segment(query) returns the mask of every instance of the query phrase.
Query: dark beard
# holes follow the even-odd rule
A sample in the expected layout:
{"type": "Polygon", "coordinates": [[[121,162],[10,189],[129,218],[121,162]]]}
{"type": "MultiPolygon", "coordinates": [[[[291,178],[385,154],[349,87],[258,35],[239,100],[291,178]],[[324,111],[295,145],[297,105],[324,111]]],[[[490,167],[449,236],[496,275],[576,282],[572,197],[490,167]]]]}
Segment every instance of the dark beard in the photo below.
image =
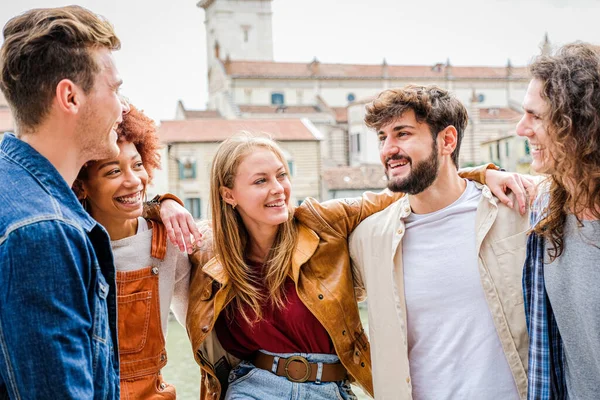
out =
{"type": "MultiPolygon", "coordinates": [[[[431,154],[429,158],[414,165],[410,159],[411,170],[408,176],[402,179],[394,179],[390,180],[386,170],[386,175],[388,178],[388,189],[394,192],[400,192],[414,195],[422,192],[433,184],[438,175],[439,163],[437,152],[437,144],[434,139],[431,154]]],[[[399,158],[408,158],[406,157],[396,156],[399,158]]],[[[397,157],[392,157],[389,159],[394,159],[397,157]]]]}

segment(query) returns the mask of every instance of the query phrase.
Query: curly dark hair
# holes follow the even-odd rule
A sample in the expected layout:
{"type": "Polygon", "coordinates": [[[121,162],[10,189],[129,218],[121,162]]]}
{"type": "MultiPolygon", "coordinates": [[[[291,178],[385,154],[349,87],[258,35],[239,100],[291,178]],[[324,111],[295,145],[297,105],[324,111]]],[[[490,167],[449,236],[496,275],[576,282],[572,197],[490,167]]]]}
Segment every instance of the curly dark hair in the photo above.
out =
{"type": "Polygon", "coordinates": [[[542,84],[541,97],[548,103],[549,111],[544,117],[547,132],[552,142],[553,169],[550,173],[550,200],[545,217],[532,231],[550,241],[549,254],[552,261],[562,254],[564,229],[567,214],[573,213],[581,224],[582,213],[590,213],[594,217],[600,219],[600,53],[598,48],[585,43],[577,42],[562,47],[553,55],[543,55],[536,58],[530,67],[532,78],[539,80],[542,84]]]}
{"type": "MultiPolygon", "coordinates": [[[[156,126],[153,120],[132,105],[130,105],[130,112],[123,116],[123,121],[119,126],[117,130],[118,138],[118,142],[130,142],[134,144],[141,157],[143,165],[148,174],[150,183],[153,177],[153,173],[155,169],[160,169],[161,165],[161,158],[159,152],[161,147],[158,139],[156,126]]],[[[82,192],[81,182],[87,180],[88,176],[88,168],[98,161],[90,161],[83,166],[78,175],[76,180],[73,185],[73,189],[78,197],[82,192]]]]}
{"type": "Polygon", "coordinates": [[[437,134],[452,124],[457,130],[457,145],[452,154],[452,159],[457,168],[459,163],[459,154],[461,142],[468,123],[468,113],[463,104],[454,96],[447,91],[435,85],[424,86],[414,85],[408,85],[402,88],[386,90],[380,93],[376,99],[366,106],[365,124],[372,129],[378,130],[401,116],[406,111],[413,110],[417,121],[428,125],[435,141],[437,134]]]}

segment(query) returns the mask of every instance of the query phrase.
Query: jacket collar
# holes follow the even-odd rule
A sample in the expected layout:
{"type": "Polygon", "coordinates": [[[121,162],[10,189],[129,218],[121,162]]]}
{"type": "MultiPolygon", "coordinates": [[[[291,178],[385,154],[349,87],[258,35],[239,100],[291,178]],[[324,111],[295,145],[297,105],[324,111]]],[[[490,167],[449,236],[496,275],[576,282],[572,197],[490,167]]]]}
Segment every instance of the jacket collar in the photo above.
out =
{"type": "Polygon", "coordinates": [[[292,277],[294,282],[298,282],[299,274],[301,266],[308,261],[315,252],[320,241],[318,235],[310,229],[302,224],[298,224],[298,242],[292,258],[292,277]]]}
{"type": "Polygon", "coordinates": [[[12,133],[6,133],[0,143],[0,153],[25,170],[33,177],[46,193],[48,193],[57,213],[69,219],[77,221],[88,233],[98,224],[83,208],[72,190],[53,164],[41,154],[27,143],[19,139],[12,133]]]}
{"type": "MultiPolygon", "coordinates": [[[[292,257],[292,269],[291,273],[294,281],[297,283],[301,266],[308,261],[317,249],[320,239],[316,233],[302,224],[298,224],[298,240],[296,248],[292,257]]],[[[217,257],[213,257],[201,270],[223,286],[227,284],[229,280],[229,277],[217,257]]]]}

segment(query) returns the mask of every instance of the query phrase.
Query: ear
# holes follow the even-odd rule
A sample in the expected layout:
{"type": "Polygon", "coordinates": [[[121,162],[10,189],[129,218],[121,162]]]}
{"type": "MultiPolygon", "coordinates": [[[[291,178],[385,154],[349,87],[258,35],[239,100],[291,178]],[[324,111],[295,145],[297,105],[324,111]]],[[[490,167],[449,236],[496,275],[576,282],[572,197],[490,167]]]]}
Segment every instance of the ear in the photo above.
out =
{"type": "Polygon", "coordinates": [[[438,139],[441,143],[439,143],[440,151],[441,155],[446,155],[450,156],[454,151],[458,143],[458,132],[454,126],[451,125],[447,127],[440,133],[439,132],[438,139]]]}
{"type": "Polygon", "coordinates": [[[57,84],[55,96],[56,104],[60,110],[66,113],[76,115],[82,107],[83,98],[84,94],[82,89],[72,81],[68,79],[63,79],[57,84]]]}
{"type": "Polygon", "coordinates": [[[233,194],[231,189],[227,188],[228,187],[221,186],[219,189],[222,199],[228,204],[233,206],[238,204],[236,202],[233,194]]]}
{"type": "Polygon", "coordinates": [[[87,193],[85,185],[83,181],[79,179],[76,179],[73,184],[72,187],[78,191],[78,200],[81,200],[87,197],[87,193]]]}

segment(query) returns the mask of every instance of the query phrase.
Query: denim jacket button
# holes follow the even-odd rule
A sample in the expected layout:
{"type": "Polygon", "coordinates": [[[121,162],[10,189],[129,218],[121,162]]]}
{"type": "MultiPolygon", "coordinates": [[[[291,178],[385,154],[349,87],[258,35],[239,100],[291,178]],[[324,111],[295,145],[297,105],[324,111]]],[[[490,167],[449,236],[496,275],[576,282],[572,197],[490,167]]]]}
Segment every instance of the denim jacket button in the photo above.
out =
{"type": "Polygon", "coordinates": [[[152,274],[157,275],[159,271],[158,272],[158,267],[153,267],[152,270],[152,274]]]}

